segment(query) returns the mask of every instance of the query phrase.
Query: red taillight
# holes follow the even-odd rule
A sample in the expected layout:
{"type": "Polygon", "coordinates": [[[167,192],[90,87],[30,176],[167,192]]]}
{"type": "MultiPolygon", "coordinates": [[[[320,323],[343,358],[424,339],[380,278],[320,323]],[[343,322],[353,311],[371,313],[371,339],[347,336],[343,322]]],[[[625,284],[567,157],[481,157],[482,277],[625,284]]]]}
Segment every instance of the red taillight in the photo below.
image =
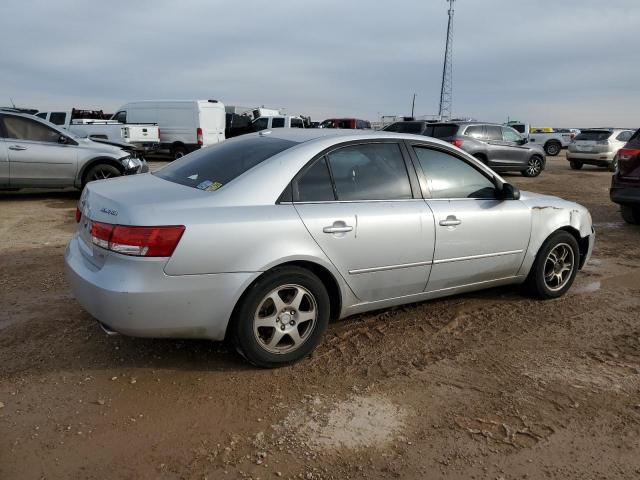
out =
{"type": "Polygon", "coordinates": [[[203,134],[202,129],[198,127],[197,130],[197,144],[199,145],[203,145],[203,134]]]}
{"type": "Polygon", "coordinates": [[[153,257],[168,257],[172,255],[180,240],[185,230],[185,226],[170,226],[148,227],[113,225],[99,222],[93,222],[91,230],[93,243],[103,248],[126,255],[153,257]]]}
{"type": "Polygon", "coordinates": [[[158,139],[160,139],[161,131],[160,133],[160,128],[158,128],[158,139]]]}
{"type": "Polygon", "coordinates": [[[76,208],[75,217],[76,223],[79,223],[81,219],[82,215],[82,213],[79,207],[76,208]]]}
{"type": "Polygon", "coordinates": [[[640,156],[640,149],[635,149],[623,148],[618,151],[618,159],[624,161],[629,160],[636,156],[640,156]]]}
{"type": "Polygon", "coordinates": [[[463,145],[464,141],[460,139],[456,139],[450,142],[455,146],[459,148],[463,145]]]}

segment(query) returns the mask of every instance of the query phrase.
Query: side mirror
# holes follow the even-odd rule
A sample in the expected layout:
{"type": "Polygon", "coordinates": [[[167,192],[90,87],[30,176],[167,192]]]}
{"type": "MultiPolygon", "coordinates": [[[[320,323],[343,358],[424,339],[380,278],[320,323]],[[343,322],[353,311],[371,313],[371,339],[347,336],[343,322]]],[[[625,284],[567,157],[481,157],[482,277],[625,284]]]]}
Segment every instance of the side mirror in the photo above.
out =
{"type": "Polygon", "coordinates": [[[508,183],[504,183],[502,187],[502,196],[504,200],[516,200],[520,199],[520,191],[517,187],[513,185],[508,183]]]}
{"type": "Polygon", "coordinates": [[[520,141],[518,142],[522,145],[527,144],[529,140],[528,139],[527,137],[522,137],[520,141]]]}
{"type": "Polygon", "coordinates": [[[58,143],[63,144],[67,144],[68,142],[68,140],[66,136],[62,135],[60,135],[58,139],[58,143]]]}

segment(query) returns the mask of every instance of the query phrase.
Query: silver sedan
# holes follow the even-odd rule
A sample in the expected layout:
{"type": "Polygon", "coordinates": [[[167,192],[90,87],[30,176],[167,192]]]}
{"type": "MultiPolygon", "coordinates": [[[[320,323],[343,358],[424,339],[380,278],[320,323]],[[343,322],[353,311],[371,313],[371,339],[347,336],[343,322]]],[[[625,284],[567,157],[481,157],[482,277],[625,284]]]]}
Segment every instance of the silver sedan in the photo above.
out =
{"type": "Polygon", "coordinates": [[[185,156],[155,173],[93,182],[85,187],[78,206],[78,227],[65,253],[68,274],[76,298],[108,332],[137,336],[230,339],[245,358],[258,366],[273,367],[289,363],[308,355],[318,344],[329,321],[362,312],[507,284],[525,283],[529,292],[542,299],[563,296],[593,251],[594,235],[590,214],[583,206],[554,197],[520,191],[474,158],[447,143],[422,136],[365,131],[279,129],[239,137],[185,156]]]}

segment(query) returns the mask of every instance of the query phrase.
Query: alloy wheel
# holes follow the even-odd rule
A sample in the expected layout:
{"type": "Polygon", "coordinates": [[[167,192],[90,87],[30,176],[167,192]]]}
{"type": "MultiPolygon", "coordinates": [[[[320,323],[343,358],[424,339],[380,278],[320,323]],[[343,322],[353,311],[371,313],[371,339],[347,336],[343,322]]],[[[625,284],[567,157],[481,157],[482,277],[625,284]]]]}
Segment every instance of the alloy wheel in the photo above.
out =
{"type": "Polygon", "coordinates": [[[542,162],[538,157],[534,157],[529,160],[527,168],[527,174],[530,176],[536,176],[541,172],[542,168],[542,162]]]}
{"type": "Polygon", "coordinates": [[[98,180],[110,178],[113,176],[111,171],[107,170],[99,169],[100,170],[96,170],[92,176],[91,180],[98,180]]]}
{"type": "Polygon", "coordinates": [[[299,285],[283,285],[273,290],[265,296],[259,304],[254,316],[253,327],[254,336],[260,346],[267,351],[276,354],[286,354],[296,350],[302,346],[314,330],[318,315],[318,310],[316,300],[309,290],[299,285]]]}
{"type": "Polygon", "coordinates": [[[567,243],[560,243],[551,250],[546,259],[544,267],[544,280],[547,287],[552,291],[557,291],[562,289],[568,282],[572,275],[575,261],[573,249],[567,243]]]}

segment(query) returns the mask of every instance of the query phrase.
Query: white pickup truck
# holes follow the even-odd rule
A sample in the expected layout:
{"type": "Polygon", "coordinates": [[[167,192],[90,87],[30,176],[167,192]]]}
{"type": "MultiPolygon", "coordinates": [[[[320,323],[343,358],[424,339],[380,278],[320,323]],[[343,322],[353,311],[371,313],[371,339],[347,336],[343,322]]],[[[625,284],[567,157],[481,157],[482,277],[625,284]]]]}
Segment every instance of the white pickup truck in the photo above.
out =
{"type": "Polygon", "coordinates": [[[573,131],[568,129],[539,128],[531,127],[526,123],[512,121],[506,124],[516,130],[523,135],[528,137],[529,142],[543,146],[545,153],[549,156],[557,156],[563,148],[567,148],[578,132],[578,130],[573,131]]]}
{"type": "Polygon", "coordinates": [[[111,120],[100,110],[96,111],[74,109],[66,111],[39,112],[35,115],[79,136],[86,137],[96,140],[102,140],[119,144],[128,144],[138,151],[145,153],[153,152],[160,147],[159,128],[156,124],[123,124],[115,120],[111,120]]]}

